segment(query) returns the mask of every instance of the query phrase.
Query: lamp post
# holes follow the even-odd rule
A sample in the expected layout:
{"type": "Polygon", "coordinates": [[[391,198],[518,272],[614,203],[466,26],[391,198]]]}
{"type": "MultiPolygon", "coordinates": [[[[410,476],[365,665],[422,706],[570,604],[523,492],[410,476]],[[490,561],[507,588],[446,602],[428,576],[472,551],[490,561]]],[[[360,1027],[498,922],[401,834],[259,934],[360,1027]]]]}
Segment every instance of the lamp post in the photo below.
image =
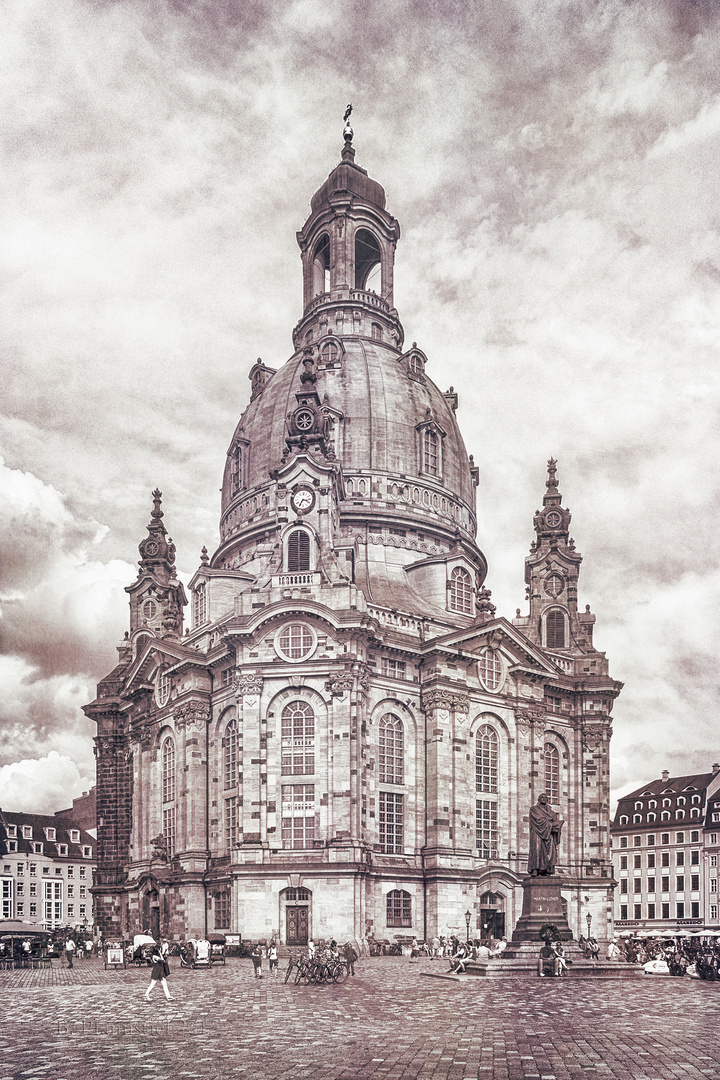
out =
{"type": "Polygon", "coordinates": [[[588,939],[590,938],[591,934],[592,914],[588,913],[586,916],[587,927],[588,933],[588,939]]]}
{"type": "Polygon", "coordinates": [[[471,913],[468,909],[465,913],[466,931],[466,941],[468,944],[470,940],[469,935],[469,930],[471,918],[471,913]]]}

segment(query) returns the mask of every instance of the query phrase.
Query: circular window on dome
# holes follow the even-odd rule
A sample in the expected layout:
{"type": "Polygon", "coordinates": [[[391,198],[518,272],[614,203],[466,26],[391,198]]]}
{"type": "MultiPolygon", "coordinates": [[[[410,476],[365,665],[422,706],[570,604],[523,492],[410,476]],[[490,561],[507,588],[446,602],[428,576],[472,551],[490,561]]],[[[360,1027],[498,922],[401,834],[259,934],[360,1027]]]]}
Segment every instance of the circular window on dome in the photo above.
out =
{"type": "Polygon", "coordinates": [[[276,651],[281,658],[291,662],[297,662],[307,658],[314,652],[317,640],[314,630],[305,624],[301,623],[293,623],[286,626],[276,634],[274,643],[276,651]]]}
{"type": "Polygon", "coordinates": [[[166,668],[162,668],[157,671],[155,682],[155,699],[159,708],[163,707],[167,704],[170,695],[171,681],[166,668]]]}
{"type": "Polygon", "coordinates": [[[158,608],[157,603],[151,599],[147,599],[143,605],[143,615],[146,620],[155,618],[158,608]]]}
{"type": "Polygon", "coordinates": [[[485,648],[481,653],[478,662],[478,673],[480,681],[487,691],[496,691],[500,689],[504,681],[504,668],[502,659],[497,649],[485,648]]]}

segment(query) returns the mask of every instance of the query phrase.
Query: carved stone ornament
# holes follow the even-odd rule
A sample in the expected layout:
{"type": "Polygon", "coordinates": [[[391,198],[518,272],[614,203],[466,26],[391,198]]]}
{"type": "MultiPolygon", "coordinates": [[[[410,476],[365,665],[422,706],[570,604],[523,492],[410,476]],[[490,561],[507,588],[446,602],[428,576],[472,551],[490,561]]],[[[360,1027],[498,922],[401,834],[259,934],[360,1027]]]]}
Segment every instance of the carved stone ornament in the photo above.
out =
{"type": "Polygon", "coordinates": [[[113,738],[98,736],[95,741],[94,753],[99,761],[114,761],[119,749],[120,749],[113,738]]]}
{"type": "Polygon", "coordinates": [[[263,679],[262,675],[255,673],[247,673],[236,675],[233,681],[233,687],[237,697],[247,696],[250,697],[258,697],[262,691],[263,679]]]}
{"type": "Polygon", "coordinates": [[[143,748],[147,748],[151,746],[154,740],[158,728],[154,725],[148,725],[141,729],[140,736],[141,745],[143,748]]]}
{"type": "Polygon", "coordinates": [[[592,750],[596,749],[603,741],[605,734],[605,726],[597,725],[584,725],[582,732],[583,743],[586,748],[592,750]]]}
{"type": "Polygon", "coordinates": [[[424,711],[439,710],[448,713],[452,710],[459,714],[466,714],[458,719],[462,722],[466,717],[470,707],[468,696],[443,689],[425,691],[422,695],[422,704],[424,711]]]}
{"type": "Polygon", "coordinates": [[[202,729],[210,719],[210,713],[208,707],[204,703],[198,702],[188,702],[177,707],[174,711],[175,726],[177,730],[182,730],[187,726],[202,729]]]}
{"type": "Polygon", "coordinates": [[[536,707],[522,708],[517,709],[515,714],[516,718],[516,722],[519,727],[524,727],[529,728],[536,724],[544,724],[546,717],[544,710],[536,707]]]}
{"type": "Polygon", "coordinates": [[[343,673],[343,674],[331,677],[325,682],[325,689],[335,697],[341,697],[347,691],[353,690],[353,675],[350,673],[343,673]]]}

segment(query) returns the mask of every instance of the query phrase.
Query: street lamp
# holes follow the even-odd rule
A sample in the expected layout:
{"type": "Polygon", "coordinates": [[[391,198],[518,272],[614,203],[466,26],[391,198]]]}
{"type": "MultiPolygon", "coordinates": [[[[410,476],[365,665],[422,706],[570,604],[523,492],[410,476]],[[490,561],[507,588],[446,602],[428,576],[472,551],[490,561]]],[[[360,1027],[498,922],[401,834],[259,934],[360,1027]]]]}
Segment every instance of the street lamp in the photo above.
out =
{"type": "Polygon", "coordinates": [[[591,934],[592,914],[588,913],[586,916],[587,927],[588,933],[588,939],[590,938],[591,934]]]}
{"type": "Polygon", "coordinates": [[[469,936],[469,932],[471,917],[471,913],[468,909],[465,913],[466,931],[466,941],[468,944],[470,940],[469,936]]]}

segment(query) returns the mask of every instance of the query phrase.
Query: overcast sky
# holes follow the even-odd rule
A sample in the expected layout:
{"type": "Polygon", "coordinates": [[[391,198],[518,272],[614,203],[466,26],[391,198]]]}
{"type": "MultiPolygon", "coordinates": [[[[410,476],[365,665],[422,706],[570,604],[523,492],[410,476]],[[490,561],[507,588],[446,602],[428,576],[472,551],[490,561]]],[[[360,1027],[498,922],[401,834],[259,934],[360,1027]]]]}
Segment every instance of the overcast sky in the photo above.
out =
{"type": "Polygon", "coordinates": [[[258,356],[276,368],[291,354],[291,330],[301,314],[301,269],[295,234],[309,214],[309,198],[340,158],[343,108],[352,101],[357,162],[386,187],[389,209],[400,221],[395,300],[407,337],[427,353],[431,378],[461,391],[458,419],[480,472],[478,540],[490,563],[488,582],[501,615],[525,609],[523,571],[550,454],[558,457],[560,486],[583,562],[578,599],[597,614],[595,640],[625,688],[615,708],[611,782],[616,795],[660,774],[705,771],[718,758],[718,350],[720,323],[720,6],[712,0],[473,0],[284,0],[6,0],[0,49],[0,338],[2,382],[0,509],[2,596],[0,675],[0,806],[50,813],[93,783],[92,727],[80,711],[117,658],[114,647],[128,626],[126,597],[157,484],[183,573],[195,571],[202,545],[216,547],[224,454],[249,392],[247,373],[258,356]]]}

